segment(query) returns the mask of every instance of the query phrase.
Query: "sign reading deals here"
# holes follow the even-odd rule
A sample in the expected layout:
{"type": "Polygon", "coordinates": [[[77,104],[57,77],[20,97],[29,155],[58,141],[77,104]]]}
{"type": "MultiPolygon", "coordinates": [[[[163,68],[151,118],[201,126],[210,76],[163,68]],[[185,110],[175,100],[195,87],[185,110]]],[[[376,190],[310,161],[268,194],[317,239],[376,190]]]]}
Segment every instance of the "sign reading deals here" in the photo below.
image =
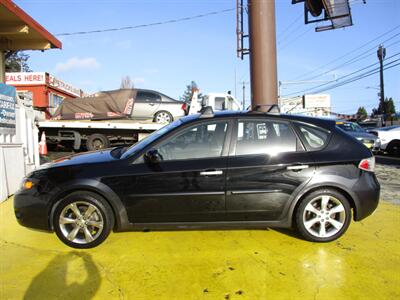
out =
{"type": "Polygon", "coordinates": [[[16,134],[16,114],[15,110],[16,100],[16,91],[15,87],[9,86],[0,82],[0,134],[16,134]]]}

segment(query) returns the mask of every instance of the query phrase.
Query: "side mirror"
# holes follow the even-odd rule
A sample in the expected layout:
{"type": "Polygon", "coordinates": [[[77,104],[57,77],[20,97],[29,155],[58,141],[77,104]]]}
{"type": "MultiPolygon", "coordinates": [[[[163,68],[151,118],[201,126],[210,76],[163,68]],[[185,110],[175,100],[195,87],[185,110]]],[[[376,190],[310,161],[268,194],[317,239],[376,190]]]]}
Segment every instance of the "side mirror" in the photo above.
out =
{"type": "Polygon", "coordinates": [[[159,151],[155,149],[151,149],[145,153],[144,158],[145,161],[150,164],[156,164],[162,161],[163,159],[162,155],[158,152],[159,151]]]}

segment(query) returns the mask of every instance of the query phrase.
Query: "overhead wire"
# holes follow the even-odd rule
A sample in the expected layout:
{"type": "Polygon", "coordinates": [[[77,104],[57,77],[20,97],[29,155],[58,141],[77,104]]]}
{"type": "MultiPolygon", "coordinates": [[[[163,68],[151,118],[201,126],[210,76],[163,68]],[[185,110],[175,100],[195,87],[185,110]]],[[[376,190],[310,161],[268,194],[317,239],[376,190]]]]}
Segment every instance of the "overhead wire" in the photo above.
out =
{"type": "Polygon", "coordinates": [[[357,51],[380,39],[381,38],[400,28],[400,25],[398,25],[393,28],[389,30],[369,41],[342,55],[315,69],[313,71],[304,73],[294,78],[293,80],[297,80],[305,77],[319,71],[319,70],[323,69],[344,58],[355,53],[357,51]]]}
{"type": "MultiPolygon", "coordinates": [[[[383,44],[388,41],[389,41],[398,36],[400,36],[400,33],[398,33],[383,41],[379,44],[375,45],[367,50],[359,54],[358,55],[358,56],[344,62],[328,70],[321,73],[308,78],[304,79],[305,81],[312,80],[319,77],[323,76],[327,74],[344,66],[347,66],[355,63],[368,57],[376,52],[376,48],[381,44],[383,44]]],[[[393,45],[398,43],[399,41],[396,42],[391,44],[385,47],[387,48],[393,45]]]]}
{"type": "Polygon", "coordinates": [[[196,15],[163,21],[137,25],[114,28],[110,28],[93,30],[86,31],[68,32],[60,33],[54,35],[58,36],[63,36],[82,35],[99,33],[110,32],[120,31],[127,30],[157,26],[169,24],[188,21],[215,15],[222,14],[228,12],[233,11],[237,8],[228,8],[230,9],[225,9],[196,15]]]}
{"type": "MultiPolygon", "coordinates": [[[[299,91],[288,94],[283,96],[284,97],[292,96],[293,95],[297,95],[309,92],[318,93],[326,90],[318,90],[318,88],[326,86],[330,84],[332,84],[332,82],[328,82],[328,83],[321,84],[317,86],[299,91]]],[[[340,84],[342,80],[348,77],[363,71],[372,67],[380,63],[378,62],[371,64],[355,71],[345,75],[341,77],[336,80],[336,84],[340,84]]],[[[386,58],[386,60],[388,60],[400,55],[400,52],[386,58]]],[[[397,60],[390,62],[386,63],[385,67],[386,66],[388,66],[394,62],[398,61],[397,60]]],[[[377,69],[372,70],[372,71],[376,70],[377,69]]]]}
{"type": "MultiPolygon", "coordinates": [[[[379,68],[372,70],[360,75],[357,77],[350,79],[345,82],[341,83],[338,84],[321,90],[315,91],[315,93],[319,93],[334,89],[341,86],[346,85],[353,82],[369,77],[380,72],[379,68]]],[[[389,66],[389,64],[383,68],[385,69],[383,70],[387,70],[395,67],[400,65],[400,63],[399,63],[389,66]]],[[[390,63],[391,64],[395,62],[400,61],[400,59],[398,59],[390,63]]]]}

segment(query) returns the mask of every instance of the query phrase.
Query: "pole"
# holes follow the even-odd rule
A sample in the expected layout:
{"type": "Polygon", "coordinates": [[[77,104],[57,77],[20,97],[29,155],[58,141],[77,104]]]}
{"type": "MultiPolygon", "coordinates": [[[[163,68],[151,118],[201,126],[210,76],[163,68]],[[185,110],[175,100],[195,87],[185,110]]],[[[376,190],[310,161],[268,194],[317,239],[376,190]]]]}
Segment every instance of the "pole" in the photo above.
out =
{"type": "Polygon", "coordinates": [[[384,95],[384,86],[383,67],[383,61],[386,55],[386,49],[381,45],[380,45],[377,52],[378,57],[380,64],[380,105],[382,109],[383,116],[384,122],[385,124],[386,116],[386,110],[384,100],[385,100],[384,95]]]}
{"type": "Polygon", "coordinates": [[[246,107],[245,109],[245,83],[243,80],[243,84],[242,88],[243,92],[243,97],[242,95],[243,99],[242,103],[243,107],[243,111],[245,111],[246,107]]]}
{"type": "Polygon", "coordinates": [[[267,111],[270,105],[277,104],[278,100],[277,69],[276,37],[275,22],[275,0],[248,0],[249,12],[250,53],[251,96],[251,105],[253,109],[260,104],[260,110],[267,111]]]}
{"type": "Polygon", "coordinates": [[[0,83],[5,83],[5,58],[4,51],[0,49],[0,83]]]}

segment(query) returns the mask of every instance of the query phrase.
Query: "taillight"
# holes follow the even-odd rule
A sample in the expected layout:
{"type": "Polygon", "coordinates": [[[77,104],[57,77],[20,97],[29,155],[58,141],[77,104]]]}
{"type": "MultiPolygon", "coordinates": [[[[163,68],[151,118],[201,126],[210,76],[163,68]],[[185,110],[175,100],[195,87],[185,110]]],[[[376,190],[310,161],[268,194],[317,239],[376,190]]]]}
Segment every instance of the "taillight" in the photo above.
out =
{"type": "Polygon", "coordinates": [[[182,110],[186,111],[187,108],[187,104],[185,103],[183,103],[181,107],[182,110]]]}
{"type": "Polygon", "coordinates": [[[366,159],[361,160],[358,166],[361,169],[365,171],[372,172],[374,172],[375,166],[375,157],[371,157],[366,159]]]}

